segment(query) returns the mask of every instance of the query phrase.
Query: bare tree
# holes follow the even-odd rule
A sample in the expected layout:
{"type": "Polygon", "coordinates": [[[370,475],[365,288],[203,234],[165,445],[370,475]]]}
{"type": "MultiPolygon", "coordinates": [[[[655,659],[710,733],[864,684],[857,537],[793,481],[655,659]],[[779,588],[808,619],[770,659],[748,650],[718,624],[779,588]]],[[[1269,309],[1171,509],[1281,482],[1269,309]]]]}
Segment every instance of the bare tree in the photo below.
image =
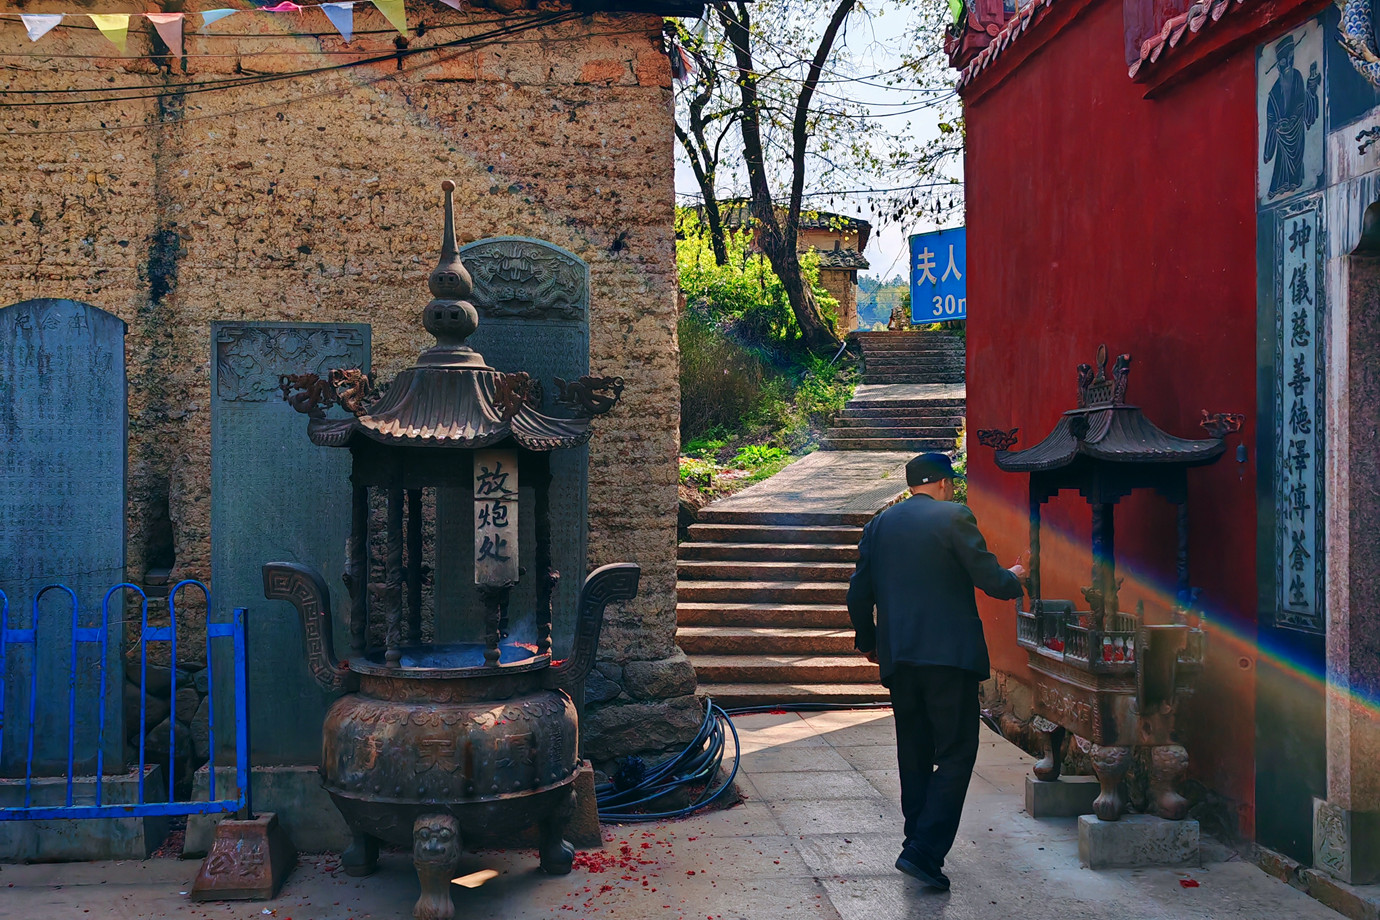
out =
{"type": "Polygon", "coordinates": [[[738,123],[741,109],[726,92],[732,84],[719,61],[720,48],[716,48],[713,35],[692,33],[677,19],[678,37],[694,64],[694,77],[677,96],[676,135],[701,192],[703,223],[709,234],[713,253],[717,264],[726,265],[728,258],[724,225],[719,202],[718,168],[727,149],[737,149],[730,138],[738,123]]]}
{"type": "Polygon", "coordinates": [[[752,214],[760,246],[785,289],[806,347],[816,351],[838,346],[838,332],[827,322],[802,271],[797,246],[806,170],[806,155],[810,132],[811,104],[823,70],[846,19],[855,6],[856,0],[839,0],[817,44],[790,114],[790,147],[787,161],[790,174],[790,188],[787,204],[780,215],[772,193],[763,138],[764,101],[758,92],[759,75],[754,57],[752,24],[747,1],[737,0],[717,6],[718,15],[734,57],[737,84],[741,101],[740,118],[744,163],[748,175],[752,214]]]}

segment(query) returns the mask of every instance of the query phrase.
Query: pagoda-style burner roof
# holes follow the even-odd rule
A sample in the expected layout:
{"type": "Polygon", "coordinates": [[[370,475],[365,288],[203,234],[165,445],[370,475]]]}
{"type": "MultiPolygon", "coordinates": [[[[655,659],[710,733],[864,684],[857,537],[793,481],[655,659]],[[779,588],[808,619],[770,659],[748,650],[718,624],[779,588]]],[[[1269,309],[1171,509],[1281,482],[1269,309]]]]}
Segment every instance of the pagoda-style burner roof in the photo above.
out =
{"type": "Polygon", "coordinates": [[[400,372],[383,396],[364,414],[349,419],[312,419],[307,430],[312,441],[319,446],[345,447],[355,434],[391,445],[468,448],[482,448],[512,437],[522,447],[535,452],[580,447],[592,434],[589,418],[558,418],[545,415],[520,400],[502,395],[517,377],[525,383],[526,375],[505,375],[492,370],[436,368],[419,366],[400,372]]]}
{"type": "Polygon", "coordinates": [[[586,376],[570,382],[556,379],[557,403],[571,410],[573,417],[551,417],[540,411],[542,385],[522,372],[506,374],[493,370],[465,340],[478,328],[478,312],[467,299],[472,292],[472,280],[459,255],[455,237],[452,194],[456,185],[448,179],[441,184],[445,197],[445,221],[440,258],[427,283],[434,298],[422,310],[423,325],[438,341],[419,356],[414,366],[401,372],[381,393],[374,392],[372,378],[358,369],[334,369],[325,381],[315,374],[287,375],[280,381],[285,400],[310,417],[308,436],[319,446],[348,447],[357,436],[392,446],[483,448],[512,438],[519,447],[535,452],[578,447],[590,439],[592,417],[611,411],[621,396],[625,382],[619,377],[586,376]],[[324,410],[339,404],[352,413],[354,418],[328,419],[324,410]]]}
{"type": "Polygon", "coordinates": [[[1010,472],[1043,472],[1067,467],[1081,455],[1100,462],[1120,463],[1198,465],[1211,462],[1224,452],[1226,444],[1220,436],[1197,440],[1178,438],[1159,429],[1138,408],[1124,403],[1131,358],[1128,354],[1117,357],[1110,378],[1106,372],[1106,345],[1099,347],[1097,369],[1085,364],[1078,366],[1079,407],[1065,412],[1051,432],[1041,442],[1026,450],[1010,451],[1016,440],[1016,429],[978,431],[979,443],[995,448],[998,468],[1010,472]]]}

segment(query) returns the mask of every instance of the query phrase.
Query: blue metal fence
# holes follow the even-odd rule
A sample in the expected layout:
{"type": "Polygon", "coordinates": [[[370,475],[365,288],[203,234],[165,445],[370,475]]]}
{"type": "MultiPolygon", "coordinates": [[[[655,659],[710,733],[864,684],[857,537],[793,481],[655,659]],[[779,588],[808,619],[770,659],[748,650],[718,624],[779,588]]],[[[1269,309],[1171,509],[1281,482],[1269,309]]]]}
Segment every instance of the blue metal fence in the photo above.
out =
{"type": "MultiPolygon", "coordinates": [[[[207,586],[191,579],[179,582],[168,592],[169,625],[150,626],[148,596],[137,586],[125,582],[110,588],[102,600],[100,625],[82,627],[80,605],[75,593],[65,585],[49,584],[35,593],[28,627],[11,626],[8,597],[0,590],[0,755],[3,751],[5,723],[13,714],[6,706],[6,687],[15,650],[25,647],[29,650],[27,729],[23,805],[0,807],[0,821],[95,818],[117,818],[246,812],[250,810],[245,624],[245,608],[234,608],[231,622],[211,623],[213,607],[207,586]],[[177,599],[185,588],[199,591],[205,602],[209,776],[209,793],[206,801],[174,801],[174,774],[169,768],[167,801],[146,801],[146,766],[148,656],[150,643],[168,643],[169,661],[177,663],[177,599]],[[141,617],[138,643],[140,675],[138,798],[134,803],[108,804],[103,801],[108,680],[107,671],[112,601],[118,605],[117,622],[123,622],[128,591],[139,598],[141,617]],[[40,689],[55,690],[58,675],[40,675],[38,650],[40,602],[50,592],[66,593],[70,603],[72,656],[65,683],[68,700],[68,736],[65,804],[61,805],[33,805],[36,702],[40,689]],[[217,684],[212,653],[217,640],[229,640],[233,646],[234,733],[237,798],[216,797],[215,693],[217,684]],[[74,791],[74,769],[77,762],[78,689],[83,647],[99,649],[94,802],[78,802],[74,791]]],[[[176,752],[176,720],[169,718],[169,752],[176,752]]],[[[172,667],[171,698],[177,699],[177,667],[172,667]]],[[[118,682],[114,692],[124,693],[118,682]]]]}

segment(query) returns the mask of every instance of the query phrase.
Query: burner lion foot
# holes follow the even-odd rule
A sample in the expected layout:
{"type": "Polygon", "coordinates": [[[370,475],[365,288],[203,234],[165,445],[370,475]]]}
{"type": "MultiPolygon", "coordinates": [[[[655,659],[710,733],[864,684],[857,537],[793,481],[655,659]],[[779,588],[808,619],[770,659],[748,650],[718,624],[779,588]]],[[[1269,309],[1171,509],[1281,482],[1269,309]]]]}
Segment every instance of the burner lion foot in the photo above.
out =
{"type": "Polygon", "coordinates": [[[573,787],[560,804],[554,808],[548,817],[542,820],[539,826],[540,838],[540,866],[547,874],[562,875],[570,873],[573,863],[574,847],[564,839],[564,833],[574,813],[576,802],[576,795],[573,787]]]}
{"type": "Polygon", "coordinates": [[[352,842],[341,855],[342,867],[347,875],[354,877],[364,877],[372,874],[377,870],[379,846],[378,839],[363,833],[354,833],[352,842]]]}
{"type": "Polygon", "coordinates": [[[1066,732],[1063,727],[1037,716],[1033,726],[1046,736],[1048,746],[1047,753],[1032,767],[1035,778],[1042,781],[1057,781],[1061,774],[1062,750],[1066,732]]]}
{"type": "Polygon", "coordinates": [[[419,817],[414,824],[413,850],[414,862],[421,888],[420,896],[413,910],[414,920],[453,920],[455,913],[450,894],[450,885],[458,864],[461,852],[461,837],[456,819],[451,815],[434,814],[419,817]]]}
{"type": "Polygon", "coordinates": [[[1178,791],[1178,787],[1187,771],[1188,757],[1186,750],[1181,745],[1165,745],[1153,748],[1151,754],[1150,789],[1153,811],[1161,817],[1171,820],[1181,820],[1188,814],[1188,802],[1178,791]]]}
{"type": "Polygon", "coordinates": [[[1117,821],[1125,810],[1125,802],[1121,793],[1121,784],[1131,764],[1131,749],[1127,747],[1108,747],[1092,745],[1091,758],[1094,772],[1100,784],[1100,792],[1093,804],[1094,815],[1102,821],[1117,821]]]}

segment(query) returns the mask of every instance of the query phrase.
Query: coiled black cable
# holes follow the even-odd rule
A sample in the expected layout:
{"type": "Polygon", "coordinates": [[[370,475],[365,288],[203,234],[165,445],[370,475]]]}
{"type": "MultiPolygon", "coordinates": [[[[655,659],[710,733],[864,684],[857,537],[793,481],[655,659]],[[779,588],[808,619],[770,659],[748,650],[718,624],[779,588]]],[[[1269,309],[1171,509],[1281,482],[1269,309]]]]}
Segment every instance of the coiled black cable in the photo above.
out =
{"type": "Polygon", "coordinates": [[[695,737],[685,749],[639,777],[631,776],[638,771],[628,769],[629,763],[619,774],[632,777],[625,786],[612,781],[596,785],[596,799],[600,821],[606,823],[626,823],[674,819],[686,816],[707,806],[732,785],[739,768],[740,746],[737,731],[727,713],[710,699],[705,700],[705,719],[695,737]],[[667,810],[656,810],[656,802],[678,790],[691,789],[703,785],[702,789],[688,806],[667,810]],[[732,768],[721,782],[714,782],[721,770],[730,734],[734,743],[732,768]]]}

